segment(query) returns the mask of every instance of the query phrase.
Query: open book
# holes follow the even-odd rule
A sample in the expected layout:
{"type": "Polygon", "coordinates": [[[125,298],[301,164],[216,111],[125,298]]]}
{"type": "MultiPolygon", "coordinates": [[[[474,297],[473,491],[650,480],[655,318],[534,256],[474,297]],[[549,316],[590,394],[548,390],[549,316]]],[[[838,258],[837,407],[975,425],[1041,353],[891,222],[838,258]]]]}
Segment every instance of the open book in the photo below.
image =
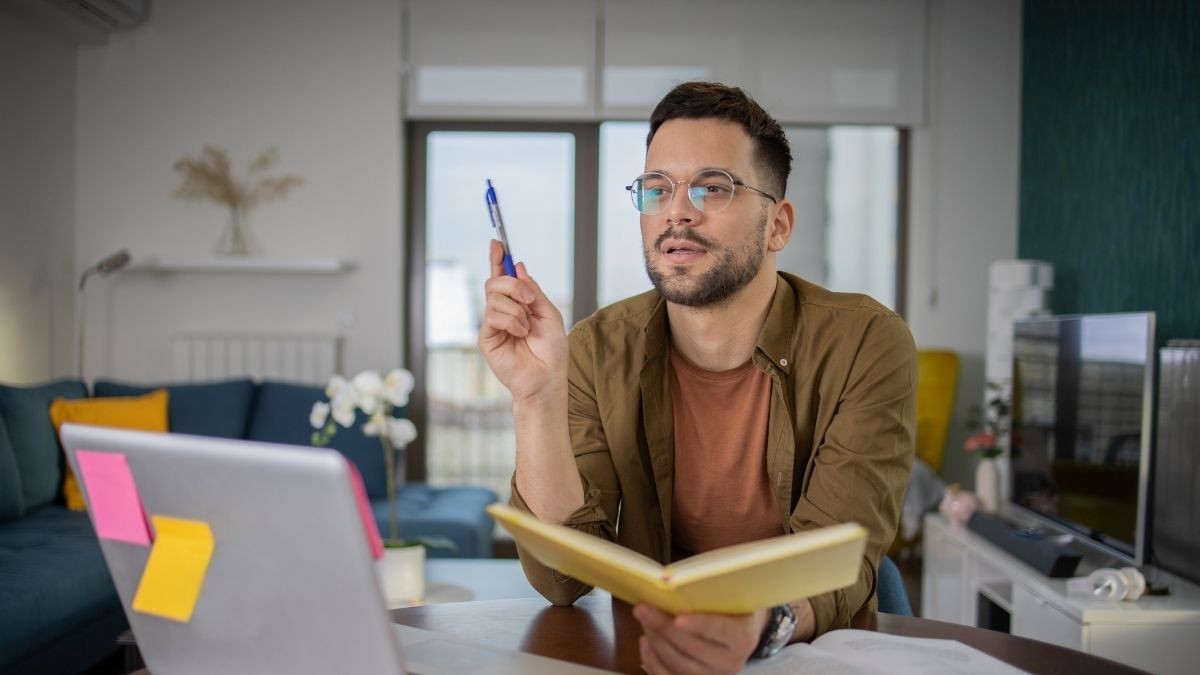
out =
{"type": "Polygon", "coordinates": [[[672,614],[685,613],[743,614],[851,585],[858,579],[867,531],[857,524],[850,523],[716,549],[664,566],[646,556],[609,541],[556,524],[543,522],[528,513],[500,505],[490,505],[486,510],[511,533],[523,549],[543,564],[587,584],[601,588],[630,603],[645,602],[672,614]]]}
{"type": "Polygon", "coordinates": [[[798,643],[789,646],[769,659],[750,662],[743,672],[750,675],[945,675],[967,673],[974,675],[1019,675],[1024,672],[974,648],[952,640],[905,637],[853,629],[843,629],[825,633],[810,644],[798,643]]]}

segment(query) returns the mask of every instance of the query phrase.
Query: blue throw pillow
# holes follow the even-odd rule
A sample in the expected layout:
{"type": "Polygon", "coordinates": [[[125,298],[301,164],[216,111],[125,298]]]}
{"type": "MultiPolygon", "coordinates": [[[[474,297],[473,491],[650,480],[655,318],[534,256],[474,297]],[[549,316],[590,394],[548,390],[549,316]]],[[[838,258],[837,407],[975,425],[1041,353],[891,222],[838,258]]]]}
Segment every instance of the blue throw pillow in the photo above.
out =
{"type": "MultiPolygon", "coordinates": [[[[313,431],[309,419],[314,402],[327,400],[323,388],[267,381],[260,384],[247,438],[251,440],[296,445],[310,445],[313,431]]],[[[382,448],[379,439],[365,436],[360,429],[366,418],[360,411],[353,427],[345,428],[339,426],[328,446],[339,451],[355,464],[363,478],[368,496],[373,499],[386,497],[386,474],[382,448]]]]}
{"type": "Polygon", "coordinates": [[[95,395],[99,397],[141,395],[165,387],[169,392],[168,415],[168,427],[171,432],[225,438],[245,438],[257,386],[251,379],[242,379],[208,383],[188,383],[143,385],[101,380],[94,384],[95,395]]]}
{"type": "Polygon", "coordinates": [[[26,512],[38,506],[55,502],[59,496],[65,459],[61,451],[49,413],[49,407],[56,398],[79,399],[87,397],[87,389],[82,381],[72,379],[57,381],[26,388],[0,385],[0,410],[20,480],[22,509],[26,512]]]}
{"type": "Polygon", "coordinates": [[[23,514],[20,478],[13,452],[3,420],[4,415],[0,414],[0,521],[19,519],[23,514]]]}

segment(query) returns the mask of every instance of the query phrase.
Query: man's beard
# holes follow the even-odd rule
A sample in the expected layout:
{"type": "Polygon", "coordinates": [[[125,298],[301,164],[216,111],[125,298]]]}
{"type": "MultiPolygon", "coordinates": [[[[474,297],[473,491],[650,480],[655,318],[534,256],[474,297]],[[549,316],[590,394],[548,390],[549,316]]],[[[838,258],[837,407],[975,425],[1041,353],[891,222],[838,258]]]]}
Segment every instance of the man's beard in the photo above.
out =
{"type": "Polygon", "coordinates": [[[705,307],[725,301],[749,284],[761,267],[765,254],[765,237],[766,215],[765,211],[752,227],[752,231],[744,246],[736,250],[717,250],[709,240],[696,233],[692,227],[685,226],[669,229],[657,238],[652,247],[643,249],[647,274],[656,290],[669,302],[688,307],[705,307]],[[675,266],[665,273],[656,268],[651,261],[652,250],[655,258],[661,258],[661,245],[668,237],[694,242],[704,247],[707,255],[714,256],[715,261],[711,268],[697,277],[689,277],[685,266],[675,266]]]}

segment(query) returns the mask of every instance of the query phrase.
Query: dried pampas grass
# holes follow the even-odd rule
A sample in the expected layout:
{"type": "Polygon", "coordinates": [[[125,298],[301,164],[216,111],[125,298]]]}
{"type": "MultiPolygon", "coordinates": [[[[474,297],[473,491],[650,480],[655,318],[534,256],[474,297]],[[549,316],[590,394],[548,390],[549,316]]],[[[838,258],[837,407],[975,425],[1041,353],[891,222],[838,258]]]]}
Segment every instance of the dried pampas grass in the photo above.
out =
{"type": "Polygon", "coordinates": [[[172,193],[175,198],[189,200],[211,200],[238,212],[244,212],[258,204],[281,198],[294,188],[304,184],[303,178],[292,173],[277,177],[256,177],[261,173],[275,166],[279,159],[275,146],[268,147],[250,163],[247,180],[241,181],[233,177],[230,158],[224,148],[206,144],[198,157],[185,157],[175,162],[172,169],[183,175],[183,183],[172,193]]]}

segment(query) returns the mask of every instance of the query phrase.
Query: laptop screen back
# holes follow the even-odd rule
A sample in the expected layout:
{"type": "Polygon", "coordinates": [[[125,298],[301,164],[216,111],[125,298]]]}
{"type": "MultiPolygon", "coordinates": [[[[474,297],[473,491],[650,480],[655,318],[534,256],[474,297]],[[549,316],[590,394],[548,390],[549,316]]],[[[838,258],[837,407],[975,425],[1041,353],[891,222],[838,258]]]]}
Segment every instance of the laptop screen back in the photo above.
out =
{"type": "MultiPolygon", "coordinates": [[[[146,665],[154,674],[310,672],[404,673],[401,653],[380,592],[366,532],[353,489],[348,464],[337,451],[221,439],[64,425],[61,436],[100,535],[101,547],[146,665]],[[126,464],[148,528],[150,545],[133,543],[138,537],[109,537],[98,517],[122,518],[120,499],[129,496],[108,470],[96,471],[98,463],[80,467],[81,450],[85,464],[100,459],[108,467],[126,464]],[[197,539],[184,541],[165,528],[169,522],[195,528],[197,539]],[[204,525],[211,534],[211,551],[202,573],[196,567],[204,556],[204,525]],[[149,570],[152,548],[162,547],[149,570]],[[177,611],[182,606],[191,610],[185,620],[177,611]]],[[[134,511],[124,508],[127,527],[134,511]]]]}

